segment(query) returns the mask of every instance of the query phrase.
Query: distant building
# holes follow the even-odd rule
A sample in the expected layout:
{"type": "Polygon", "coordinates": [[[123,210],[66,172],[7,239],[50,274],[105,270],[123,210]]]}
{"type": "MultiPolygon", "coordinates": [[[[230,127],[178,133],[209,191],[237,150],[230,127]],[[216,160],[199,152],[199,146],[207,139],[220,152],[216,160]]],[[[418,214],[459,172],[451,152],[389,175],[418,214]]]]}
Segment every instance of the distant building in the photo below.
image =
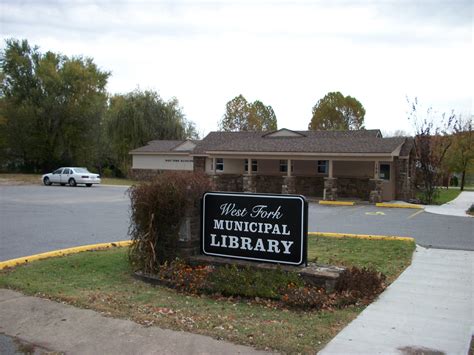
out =
{"type": "Polygon", "coordinates": [[[137,177],[148,177],[159,172],[169,170],[204,171],[214,180],[216,190],[279,193],[293,193],[330,200],[338,198],[355,198],[375,202],[383,200],[407,200],[413,197],[414,192],[412,177],[414,148],[412,139],[403,137],[383,138],[379,130],[335,131],[294,131],[285,129],[272,132],[211,132],[202,141],[152,141],[147,146],[136,149],[130,152],[133,158],[132,173],[137,177]]]}

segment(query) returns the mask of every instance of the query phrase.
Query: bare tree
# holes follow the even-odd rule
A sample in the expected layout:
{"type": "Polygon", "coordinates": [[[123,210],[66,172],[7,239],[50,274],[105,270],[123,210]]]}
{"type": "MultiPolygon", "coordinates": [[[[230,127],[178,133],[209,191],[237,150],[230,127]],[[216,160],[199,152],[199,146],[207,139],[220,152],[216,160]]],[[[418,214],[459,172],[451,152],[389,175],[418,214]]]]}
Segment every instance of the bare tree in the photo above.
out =
{"type": "Polygon", "coordinates": [[[410,106],[410,110],[408,114],[408,118],[411,122],[415,130],[415,141],[416,159],[415,163],[416,171],[415,184],[417,188],[421,193],[421,198],[424,203],[431,204],[438,194],[437,186],[438,188],[443,172],[442,165],[448,150],[452,143],[452,139],[448,133],[457,119],[453,111],[448,115],[444,113],[439,114],[430,107],[423,113],[416,97],[413,101],[407,100],[410,106]]]}

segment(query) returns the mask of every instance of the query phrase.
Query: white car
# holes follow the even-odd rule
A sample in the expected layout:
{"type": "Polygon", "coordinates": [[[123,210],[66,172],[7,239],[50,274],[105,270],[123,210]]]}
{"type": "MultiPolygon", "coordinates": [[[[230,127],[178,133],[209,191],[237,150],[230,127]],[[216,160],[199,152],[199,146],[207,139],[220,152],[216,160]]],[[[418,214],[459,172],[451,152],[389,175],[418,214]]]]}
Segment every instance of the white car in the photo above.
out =
{"type": "Polygon", "coordinates": [[[78,184],[84,184],[88,187],[90,187],[94,184],[100,184],[101,180],[99,175],[89,172],[86,168],[72,167],[63,167],[58,169],[51,173],[43,175],[42,178],[43,183],[48,186],[54,183],[59,184],[63,186],[67,184],[71,186],[75,186],[78,184]]]}

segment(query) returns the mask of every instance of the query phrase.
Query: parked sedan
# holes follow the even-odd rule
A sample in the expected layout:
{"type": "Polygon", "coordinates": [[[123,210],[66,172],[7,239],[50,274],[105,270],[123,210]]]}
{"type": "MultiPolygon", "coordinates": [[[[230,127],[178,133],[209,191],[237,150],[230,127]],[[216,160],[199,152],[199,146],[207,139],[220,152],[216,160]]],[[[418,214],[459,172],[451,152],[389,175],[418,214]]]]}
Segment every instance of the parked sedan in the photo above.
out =
{"type": "Polygon", "coordinates": [[[67,184],[71,186],[75,186],[78,184],[84,184],[88,187],[90,187],[94,184],[100,184],[101,180],[99,175],[89,172],[86,168],[72,167],[64,167],[58,169],[51,173],[43,175],[42,178],[43,183],[48,186],[54,183],[59,184],[63,186],[67,184]]]}

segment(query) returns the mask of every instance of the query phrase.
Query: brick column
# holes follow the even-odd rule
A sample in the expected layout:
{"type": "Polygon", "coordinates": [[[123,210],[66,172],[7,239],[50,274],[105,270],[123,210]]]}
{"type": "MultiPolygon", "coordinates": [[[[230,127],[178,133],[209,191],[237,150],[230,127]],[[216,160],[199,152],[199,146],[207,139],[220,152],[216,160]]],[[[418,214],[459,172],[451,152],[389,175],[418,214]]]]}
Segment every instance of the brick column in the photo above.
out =
{"type": "Polygon", "coordinates": [[[382,192],[383,180],[381,179],[370,179],[369,182],[369,187],[370,191],[369,200],[370,203],[377,203],[382,202],[382,192]]]}
{"type": "Polygon", "coordinates": [[[185,213],[185,216],[181,219],[176,252],[176,256],[180,258],[186,258],[193,255],[200,255],[200,206],[187,205],[185,213]]]}
{"type": "Polygon", "coordinates": [[[243,191],[245,192],[249,192],[253,193],[257,192],[256,189],[256,179],[254,175],[250,174],[246,174],[244,175],[243,176],[243,191]]]}
{"type": "Polygon", "coordinates": [[[283,179],[282,190],[282,194],[295,194],[296,192],[296,177],[292,176],[284,176],[283,179]]]}
{"type": "Polygon", "coordinates": [[[337,199],[337,178],[326,177],[328,178],[324,178],[324,183],[323,198],[324,200],[333,201],[337,199]]]}

